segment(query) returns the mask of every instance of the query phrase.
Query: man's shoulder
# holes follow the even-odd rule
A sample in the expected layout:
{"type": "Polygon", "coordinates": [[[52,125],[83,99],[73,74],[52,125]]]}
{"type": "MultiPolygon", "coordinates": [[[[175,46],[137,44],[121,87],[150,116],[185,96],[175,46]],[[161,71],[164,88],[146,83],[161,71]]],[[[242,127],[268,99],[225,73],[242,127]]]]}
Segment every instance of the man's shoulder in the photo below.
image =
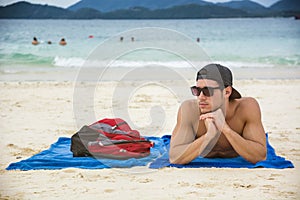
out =
{"type": "Polygon", "coordinates": [[[199,109],[198,105],[198,101],[195,99],[188,99],[190,100],[186,100],[182,102],[180,107],[182,108],[180,109],[189,110],[197,110],[199,109]]]}
{"type": "Polygon", "coordinates": [[[181,104],[181,106],[193,106],[197,105],[197,100],[195,99],[187,99],[189,100],[184,100],[181,104]]]}
{"type": "Polygon", "coordinates": [[[191,100],[186,100],[181,103],[179,110],[178,115],[180,115],[185,122],[189,122],[192,123],[198,120],[199,118],[200,113],[198,103],[198,101],[194,99],[189,99],[191,100]]]}
{"type": "Polygon", "coordinates": [[[256,111],[260,112],[260,108],[258,102],[255,98],[251,97],[243,97],[240,99],[236,100],[237,102],[237,107],[236,105],[237,111],[237,112],[242,113],[247,115],[256,111]]]}
{"type": "Polygon", "coordinates": [[[186,100],[182,102],[180,107],[181,111],[185,111],[188,112],[192,114],[192,113],[199,114],[199,110],[198,101],[195,99],[188,99],[190,100],[186,100]]]}
{"type": "Polygon", "coordinates": [[[238,102],[237,100],[239,106],[248,108],[249,106],[254,105],[252,106],[257,106],[258,104],[257,100],[255,98],[251,97],[243,97],[239,99],[238,98],[238,102]]]}

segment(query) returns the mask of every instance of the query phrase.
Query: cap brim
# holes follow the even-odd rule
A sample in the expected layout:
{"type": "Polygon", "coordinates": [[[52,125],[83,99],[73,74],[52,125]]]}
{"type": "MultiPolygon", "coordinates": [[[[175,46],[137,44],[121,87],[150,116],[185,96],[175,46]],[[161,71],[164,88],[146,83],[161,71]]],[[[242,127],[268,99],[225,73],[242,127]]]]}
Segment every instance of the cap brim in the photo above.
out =
{"type": "Polygon", "coordinates": [[[242,97],[240,93],[235,89],[232,87],[232,92],[230,96],[230,99],[238,99],[242,97]]]}

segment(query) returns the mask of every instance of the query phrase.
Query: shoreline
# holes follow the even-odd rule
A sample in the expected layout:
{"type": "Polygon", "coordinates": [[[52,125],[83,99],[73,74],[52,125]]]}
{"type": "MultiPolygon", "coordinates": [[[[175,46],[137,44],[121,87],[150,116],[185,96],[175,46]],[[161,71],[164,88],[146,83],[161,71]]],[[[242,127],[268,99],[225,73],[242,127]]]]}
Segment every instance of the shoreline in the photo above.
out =
{"type": "MultiPolygon", "coordinates": [[[[169,76],[169,73],[174,73],[186,80],[193,80],[198,69],[184,68],[176,68],[162,67],[163,69],[156,67],[151,68],[141,67],[132,68],[130,67],[93,68],[72,68],[56,68],[46,71],[41,70],[37,71],[32,70],[27,72],[5,73],[0,73],[0,82],[11,81],[72,81],[76,82],[78,79],[78,75],[84,73],[84,77],[79,78],[82,81],[92,81],[92,82],[101,80],[104,81],[118,81],[122,77],[130,75],[130,80],[135,81],[144,78],[153,80],[154,76],[157,81],[162,80],[177,80],[169,76]],[[150,74],[150,78],[146,76],[150,74]],[[159,75],[159,77],[155,77],[155,76],[159,75]]],[[[231,68],[233,74],[234,80],[273,80],[296,79],[300,79],[300,67],[271,67],[263,68],[243,67],[241,68],[231,68]]]]}

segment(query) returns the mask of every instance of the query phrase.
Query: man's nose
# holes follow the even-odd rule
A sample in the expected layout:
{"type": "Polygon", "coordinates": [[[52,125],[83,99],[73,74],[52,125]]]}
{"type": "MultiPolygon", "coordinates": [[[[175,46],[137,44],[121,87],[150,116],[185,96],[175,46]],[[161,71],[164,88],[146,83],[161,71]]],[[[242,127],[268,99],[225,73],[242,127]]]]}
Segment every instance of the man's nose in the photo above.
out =
{"type": "Polygon", "coordinates": [[[198,97],[199,100],[207,98],[206,97],[203,93],[203,91],[201,91],[199,96],[198,97]]]}

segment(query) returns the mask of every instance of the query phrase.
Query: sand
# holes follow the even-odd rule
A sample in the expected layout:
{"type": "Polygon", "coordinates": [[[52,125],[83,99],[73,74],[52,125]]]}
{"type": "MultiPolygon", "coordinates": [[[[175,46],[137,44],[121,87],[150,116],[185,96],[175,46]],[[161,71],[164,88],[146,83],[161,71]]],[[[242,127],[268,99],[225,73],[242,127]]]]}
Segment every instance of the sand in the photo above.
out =
{"type": "MultiPolygon", "coordinates": [[[[47,148],[61,136],[71,137],[78,129],[81,124],[90,124],[94,118],[99,119],[113,116],[113,112],[117,113],[124,109],[117,98],[112,98],[112,89],[119,83],[112,81],[107,81],[96,86],[94,97],[94,105],[82,112],[87,112],[91,109],[96,113],[87,119],[77,119],[74,114],[77,105],[74,101],[74,82],[69,80],[65,81],[25,81],[5,81],[1,79],[0,86],[1,90],[0,101],[0,122],[1,137],[0,146],[1,150],[0,169],[0,199],[122,199],[255,199],[300,199],[300,136],[300,125],[299,121],[300,111],[300,79],[251,79],[246,77],[235,81],[235,87],[245,96],[251,96],[257,99],[261,107],[264,127],[269,134],[269,139],[279,156],[283,156],[292,161],[296,168],[291,169],[225,169],[213,168],[187,169],[167,168],[156,170],[148,170],[142,167],[136,168],[130,170],[118,169],[85,170],[72,168],[60,170],[10,171],[4,169],[11,163],[25,159],[47,148]]],[[[146,127],[140,130],[143,135],[162,135],[171,133],[179,104],[175,97],[158,85],[153,84],[142,87],[131,94],[128,106],[132,122],[141,127],[147,126],[151,121],[150,111],[152,106],[159,105],[164,109],[165,115],[163,127],[159,127],[157,132],[150,132],[146,127]]],[[[92,83],[81,83],[82,88],[94,87],[92,83]]],[[[122,86],[131,88],[133,84],[128,83],[122,86]]],[[[176,81],[171,83],[177,85],[176,81]]]]}

